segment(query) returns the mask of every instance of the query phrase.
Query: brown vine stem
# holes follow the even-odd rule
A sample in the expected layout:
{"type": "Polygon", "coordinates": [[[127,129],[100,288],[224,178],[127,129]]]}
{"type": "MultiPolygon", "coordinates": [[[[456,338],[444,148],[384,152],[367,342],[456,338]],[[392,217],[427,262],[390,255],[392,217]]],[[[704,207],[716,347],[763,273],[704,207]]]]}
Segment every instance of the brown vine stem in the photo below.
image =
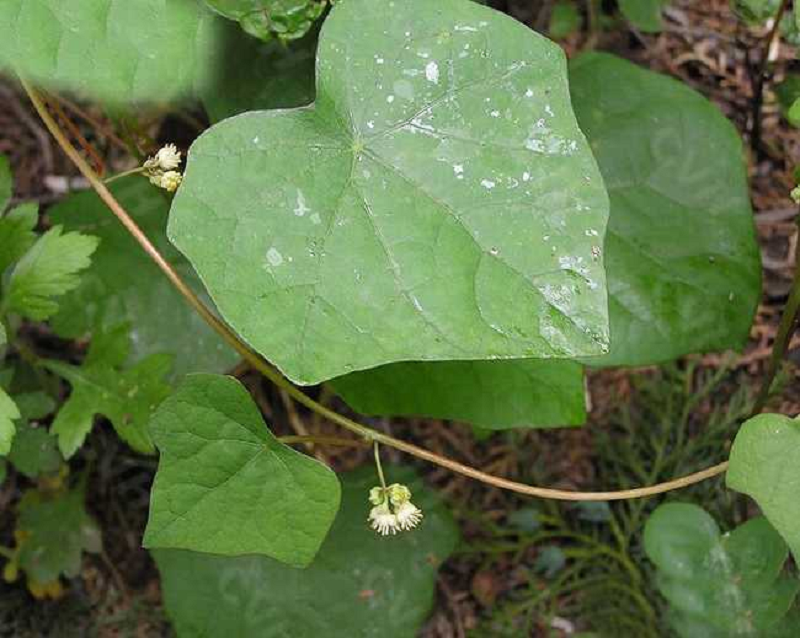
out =
{"type": "Polygon", "coordinates": [[[553,489],[530,485],[495,476],[372,429],[356,422],[318,403],[287,380],[264,359],[252,350],[223,322],[212,312],[180,277],[149,240],[108,189],[100,178],[72,144],[47,110],[38,92],[22,78],[24,88],[42,120],[61,148],[84,176],[101,199],[198,314],[233,348],[256,370],[302,405],[367,440],[385,445],[492,486],[539,498],[569,501],[600,501],[623,500],[652,496],[691,485],[724,473],[728,466],[726,462],[680,478],[650,486],[618,491],[588,492],[553,489]]]}

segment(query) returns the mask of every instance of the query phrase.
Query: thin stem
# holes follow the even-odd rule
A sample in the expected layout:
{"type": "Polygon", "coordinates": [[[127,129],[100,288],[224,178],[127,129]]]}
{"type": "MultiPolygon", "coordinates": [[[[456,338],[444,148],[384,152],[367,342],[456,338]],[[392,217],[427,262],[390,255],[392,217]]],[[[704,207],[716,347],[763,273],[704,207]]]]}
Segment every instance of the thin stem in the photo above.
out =
{"type": "Polygon", "coordinates": [[[753,407],[751,418],[762,412],[768,399],[772,385],[783,360],[796,327],[800,308],[800,255],[796,255],[795,273],[791,291],[782,315],[777,334],[773,345],[766,376],[761,386],[753,407]]]}
{"type": "Polygon", "coordinates": [[[379,445],[376,440],[373,445],[374,451],[374,457],[377,471],[382,488],[386,490],[387,486],[380,459],[379,445]]]}
{"type": "Polygon", "coordinates": [[[316,445],[327,445],[345,447],[365,447],[366,443],[362,441],[358,440],[345,439],[331,436],[303,435],[290,435],[278,437],[278,440],[285,445],[301,444],[316,445]]]}
{"type": "Polygon", "coordinates": [[[263,358],[252,350],[223,322],[219,319],[189,287],[149,240],[111,193],[99,177],[70,142],[45,107],[39,94],[22,78],[21,83],[42,120],[61,148],[84,176],[101,199],[167,277],[176,289],[209,326],[252,367],[302,405],[334,423],[370,441],[382,444],[492,486],[539,498],[570,501],[600,501],[623,500],[652,496],[691,485],[725,472],[728,466],[726,462],[686,476],[652,486],[618,491],[587,492],[551,489],[525,484],[495,476],[393,437],[358,423],[324,406],[305,394],[286,379],[263,358]]]}
{"type": "Polygon", "coordinates": [[[774,18],[774,22],[765,41],[764,50],[759,65],[753,88],[753,96],[751,140],[753,146],[757,151],[761,146],[762,122],[762,112],[767,68],[769,61],[770,52],[780,32],[780,26],[783,16],[788,8],[789,0],[783,0],[774,18]]]}
{"type": "Polygon", "coordinates": [[[128,170],[122,172],[109,177],[104,180],[104,184],[108,184],[112,183],[117,180],[131,175],[140,174],[145,168],[139,165],[138,167],[128,170]]]}

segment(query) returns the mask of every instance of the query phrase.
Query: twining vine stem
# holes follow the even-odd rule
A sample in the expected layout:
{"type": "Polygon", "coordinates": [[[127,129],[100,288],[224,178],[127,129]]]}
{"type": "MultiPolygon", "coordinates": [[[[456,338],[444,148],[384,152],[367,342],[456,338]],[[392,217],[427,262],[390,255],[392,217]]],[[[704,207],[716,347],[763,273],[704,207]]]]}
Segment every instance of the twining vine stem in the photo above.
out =
{"type": "Polygon", "coordinates": [[[518,482],[495,476],[360,424],[324,406],[308,396],[286,379],[263,358],[242,341],[233,330],[220,320],[190,288],[163,257],[108,189],[103,181],[75,148],[50,114],[38,92],[22,78],[21,83],[42,120],[58,144],[87,180],[102,200],[191,306],[221,338],[239,353],[247,363],[299,403],[329,420],[369,441],[390,447],[492,486],[530,496],[563,501],[607,501],[633,499],[651,496],[692,485],[725,472],[729,464],[725,462],[695,473],[655,485],[626,490],[591,492],[551,489],[518,482]]]}

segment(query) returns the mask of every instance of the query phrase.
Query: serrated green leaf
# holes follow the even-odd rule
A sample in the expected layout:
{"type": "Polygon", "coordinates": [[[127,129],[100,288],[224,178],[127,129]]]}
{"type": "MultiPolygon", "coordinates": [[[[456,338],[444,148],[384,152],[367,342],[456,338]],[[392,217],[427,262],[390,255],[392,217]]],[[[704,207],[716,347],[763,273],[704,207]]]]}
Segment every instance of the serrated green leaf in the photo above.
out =
{"type": "Polygon", "coordinates": [[[267,43],[248,37],[243,37],[237,26],[232,24],[225,31],[224,63],[225,73],[219,73],[199,94],[211,120],[216,122],[231,116],[248,111],[297,107],[310,104],[314,99],[315,91],[314,80],[316,36],[310,35],[300,41],[284,44],[274,41],[267,43]]]}
{"type": "Polygon", "coordinates": [[[399,363],[352,374],[333,380],[331,385],[353,409],[363,414],[395,416],[419,416],[459,420],[494,430],[518,427],[550,427],[582,424],[586,417],[585,390],[582,367],[576,363],[564,361],[525,360],[521,361],[475,362],[399,363]]]}
{"type": "Polygon", "coordinates": [[[6,67],[50,87],[79,92],[101,100],[122,103],[145,101],[163,102],[183,97],[213,69],[218,42],[217,26],[220,21],[195,0],[32,0],[4,0],[0,5],[0,68],[6,67]]]}
{"type": "Polygon", "coordinates": [[[636,28],[644,32],[648,32],[652,33],[661,31],[663,27],[662,16],[662,12],[664,5],[668,3],[668,0],[618,0],[620,9],[627,20],[636,28]]]}
{"type": "Polygon", "coordinates": [[[646,365],[671,360],[685,354],[744,347],[760,296],[761,272],[741,143],[734,127],[708,100],[681,83],[606,54],[586,54],[571,65],[571,84],[577,117],[596,154],[611,200],[611,216],[605,246],[612,342],[610,355],[587,360],[590,365],[646,365]]]}
{"type": "Polygon", "coordinates": [[[735,439],[730,455],[730,465],[726,477],[727,487],[751,496],[758,504],[764,514],[786,540],[796,560],[800,563],[800,501],[798,495],[800,488],[800,421],[776,414],[764,414],[751,419],[742,425],[735,439]]]}
{"type": "MultiPolygon", "coordinates": [[[[50,219],[70,230],[75,230],[98,237],[101,243],[92,259],[92,265],[82,274],[80,286],[60,300],[60,312],[51,319],[54,330],[62,337],[75,338],[94,332],[95,336],[122,322],[129,322],[134,332],[133,355],[135,362],[154,353],[167,352],[175,354],[175,377],[191,371],[225,372],[238,361],[238,355],[213,332],[189,305],[94,193],[87,192],[71,196],[49,211],[50,219]]],[[[169,206],[167,199],[144,179],[135,176],[110,185],[112,192],[162,254],[194,290],[203,290],[193,270],[166,239],[165,230],[169,206]]]]}
{"type": "Polygon", "coordinates": [[[144,547],[188,549],[224,555],[263,554],[295,566],[304,566],[310,563],[325,537],[339,507],[340,487],[334,473],[324,465],[280,443],[265,425],[257,407],[243,386],[232,377],[191,374],[153,416],[151,430],[160,453],[159,466],[151,496],[150,514],[144,537],[144,547]]]}
{"type": "Polygon", "coordinates": [[[13,442],[8,458],[9,462],[20,472],[30,478],[35,478],[40,475],[55,472],[61,466],[62,458],[58,450],[56,437],[49,433],[46,428],[24,425],[19,427],[13,442]]]}
{"type": "Polygon", "coordinates": [[[658,568],[657,581],[659,589],[670,605],[671,621],[678,634],[685,638],[692,636],[772,636],[791,607],[800,586],[800,582],[779,575],[789,554],[786,545],[765,518],[753,519],[722,537],[715,522],[702,508],[690,504],[670,503],[658,507],[646,523],[644,539],[646,553],[658,568]]]}
{"type": "Polygon", "coordinates": [[[464,0],[427,1],[347,0],[337,3],[323,26],[318,52],[317,99],[314,108],[244,114],[215,125],[195,142],[189,154],[185,180],[171,206],[169,237],[194,264],[230,326],[297,383],[310,384],[361,369],[403,360],[554,358],[599,354],[607,348],[607,309],[601,248],[607,214],[606,196],[596,165],[571,112],[562,49],[509,17],[464,0]]]}
{"type": "Polygon", "coordinates": [[[429,490],[407,469],[388,467],[388,479],[410,485],[415,503],[423,508],[425,517],[420,527],[412,532],[389,538],[378,537],[366,524],[368,491],[376,482],[374,469],[370,467],[342,475],[342,507],[315,561],[305,570],[294,569],[267,558],[255,556],[228,558],[183,551],[157,550],[154,554],[161,573],[166,608],[180,638],[235,636],[239,638],[313,638],[321,636],[340,636],[350,638],[408,638],[416,635],[433,605],[437,569],[454,550],[458,539],[457,528],[435,494],[429,490]]]}
{"type": "Polygon", "coordinates": [[[20,413],[15,403],[5,390],[0,387],[0,455],[4,456],[9,453],[15,435],[16,429],[14,421],[20,418],[20,413]]]}
{"type": "Polygon", "coordinates": [[[19,205],[4,216],[0,215],[0,276],[13,264],[21,258],[36,242],[36,235],[34,230],[38,221],[38,205],[33,203],[19,205]]]}
{"type": "Polygon", "coordinates": [[[73,232],[62,234],[61,226],[55,226],[40,237],[18,262],[12,270],[4,302],[8,311],[22,315],[34,320],[45,320],[58,310],[58,304],[54,299],[77,287],[80,281],[79,273],[89,266],[91,256],[99,244],[96,238],[73,232]]]}
{"type": "MultiPolygon", "coordinates": [[[[170,393],[170,387],[164,380],[170,372],[173,358],[169,355],[151,355],[128,369],[120,369],[120,348],[103,340],[93,342],[84,365],[77,366],[49,359],[43,363],[48,369],[68,381],[72,387],[72,394],[57,414],[51,430],[58,438],[59,449],[66,459],[70,458],[81,445],[92,427],[95,415],[102,415],[109,419],[119,436],[138,452],[149,454],[155,451],[147,426],[151,414],[170,393]]],[[[128,339],[127,326],[120,326],[113,331],[117,339],[128,339]]]]}
{"type": "Polygon", "coordinates": [[[324,11],[327,5],[327,0],[205,0],[207,5],[225,17],[239,22],[243,30],[256,38],[267,41],[276,38],[283,40],[294,40],[304,37],[324,11]]]}
{"type": "Polygon", "coordinates": [[[33,490],[27,492],[20,502],[17,530],[22,533],[23,539],[19,544],[18,563],[30,578],[39,583],[52,582],[61,576],[74,577],[79,573],[83,551],[99,551],[99,530],[84,508],[84,490],[76,489],[49,498],[33,490]]]}

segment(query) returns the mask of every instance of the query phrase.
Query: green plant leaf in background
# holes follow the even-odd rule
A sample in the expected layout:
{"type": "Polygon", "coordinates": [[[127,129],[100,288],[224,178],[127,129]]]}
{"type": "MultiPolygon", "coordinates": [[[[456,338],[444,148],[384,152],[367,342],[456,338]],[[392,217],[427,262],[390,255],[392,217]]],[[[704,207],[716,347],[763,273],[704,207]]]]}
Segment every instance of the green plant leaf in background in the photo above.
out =
{"type": "Polygon", "coordinates": [[[619,7],[623,15],[633,26],[641,31],[651,33],[659,32],[663,29],[662,15],[663,7],[667,4],[669,0],[618,0],[619,7]]]}
{"type": "Polygon", "coordinates": [[[748,521],[729,534],[721,535],[716,523],[702,508],[691,504],[669,503],[658,507],[649,518],[644,531],[645,552],[658,568],[656,580],[660,591],[670,604],[669,619],[677,634],[683,638],[726,638],[730,636],[769,636],[778,635],[785,616],[791,607],[800,586],[800,581],[780,575],[789,554],[786,545],[768,521],[762,517],[748,521]]]}
{"type": "Polygon", "coordinates": [[[555,39],[562,39],[577,32],[581,26],[581,17],[577,7],[573,0],[558,0],[553,7],[551,12],[548,29],[548,34],[555,39]]]}
{"type": "Polygon", "coordinates": [[[8,454],[11,449],[12,443],[15,436],[16,428],[14,421],[20,418],[20,413],[18,408],[10,396],[0,386],[0,456],[4,456],[8,454]]]}
{"type": "Polygon", "coordinates": [[[596,154],[611,200],[611,216],[605,246],[612,342],[610,354],[586,361],[591,365],[646,365],[675,359],[685,354],[744,347],[760,296],[760,263],[740,138],[731,123],[708,100],[681,83],[607,54],[585,54],[571,64],[571,85],[577,117],[596,154]]]}
{"type": "Polygon", "coordinates": [[[216,122],[231,116],[248,111],[306,106],[312,102],[315,94],[314,79],[317,37],[313,33],[301,40],[285,44],[275,41],[266,43],[250,37],[243,37],[239,28],[231,22],[224,32],[224,56],[219,60],[220,72],[200,92],[200,97],[211,120],[216,122]]]}
{"type": "Polygon", "coordinates": [[[0,155],[0,213],[3,213],[11,200],[13,188],[13,178],[10,163],[7,157],[3,155],[0,155]]]}
{"type": "Polygon", "coordinates": [[[151,454],[155,451],[147,427],[152,412],[171,392],[165,380],[172,366],[172,356],[164,354],[151,355],[130,368],[123,368],[130,350],[129,325],[123,324],[109,331],[106,335],[97,335],[93,340],[83,365],[77,366],[54,360],[44,361],[45,367],[69,382],[73,392],[57,414],[51,430],[57,436],[60,450],[66,459],[70,458],[82,444],[92,427],[95,415],[102,415],[109,419],[119,436],[138,452],[151,454]]]}
{"type": "Polygon", "coordinates": [[[29,478],[35,478],[43,474],[49,474],[58,470],[62,462],[62,458],[57,446],[57,439],[43,427],[34,427],[26,424],[19,427],[15,437],[7,460],[15,467],[15,469],[29,478]]]}
{"type": "Polygon", "coordinates": [[[154,553],[161,574],[166,609],[180,638],[196,638],[200,636],[235,636],[239,638],[315,638],[321,636],[345,636],[349,638],[410,638],[416,635],[433,605],[437,569],[453,551],[458,540],[457,527],[434,493],[426,489],[410,470],[389,466],[387,479],[407,484],[413,492],[415,502],[424,509],[425,517],[420,527],[412,532],[389,538],[380,537],[367,527],[366,517],[368,512],[367,494],[377,480],[372,467],[342,475],[342,506],[329,535],[311,566],[303,570],[294,569],[267,558],[254,556],[228,558],[183,551],[159,550],[154,553]]]}
{"type": "Polygon", "coordinates": [[[45,583],[56,581],[61,575],[73,577],[79,574],[83,551],[96,552],[101,551],[100,531],[84,508],[84,489],[75,489],[47,496],[35,490],[27,491],[19,503],[19,515],[16,527],[20,540],[18,545],[16,562],[35,583],[45,583]]]}
{"type": "MultiPolygon", "coordinates": [[[[64,338],[77,338],[96,330],[107,329],[126,321],[132,325],[134,362],[159,351],[175,354],[175,377],[190,372],[224,372],[238,362],[238,355],[217,336],[194,311],[94,193],[87,192],[70,196],[49,211],[50,220],[66,228],[90,234],[100,239],[100,245],[93,257],[91,267],[83,273],[80,285],[60,300],[60,312],[51,320],[55,331],[64,338]]],[[[200,291],[202,287],[194,271],[166,239],[165,230],[169,205],[164,195],[139,176],[111,184],[112,192],[158,249],[189,285],[200,291]]]]}
{"type": "Polygon", "coordinates": [[[800,75],[796,74],[787,74],[783,81],[776,85],[774,89],[781,112],[790,124],[796,127],[800,126],[800,99],[800,75]]]}
{"type": "Polygon", "coordinates": [[[412,363],[399,363],[352,374],[334,380],[330,383],[351,407],[362,414],[396,416],[418,416],[459,420],[488,429],[502,429],[518,427],[549,427],[583,424],[586,417],[585,387],[581,365],[566,361],[523,360],[519,361],[412,363]]]}
{"type": "Polygon", "coordinates": [[[18,206],[4,214],[11,200],[13,188],[13,180],[10,164],[7,158],[0,154],[0,279],[10,266],[21,258],[33,245],[37,239],[34,230],[38,220],[38,205],[34,203],[28,203],[18,206]]]}
{"type": "Polygon", "coordinates": [[[10,279],[0,309],[19,314],[34,320],[44,320],[57,312],[59,305],[54,299],[79,286],[80,281],[79,273],[89,266],[91,257],[98,245],[98,239],[75,232],[62,233],[61,226],[55,226],[42,235],[20,259],[11,272],[10,279]]]}
{"type": "Polygon", "coordinates": [[[796,561],[800,562],[800,465],[800,421],[776,414],[766,414],[754,417],[742,425],[734,441],[730,456],[730,466],[726,476],[727,487],[751,496],[758,504],[764,514],[785,539],[792,551],[796,561]]]}
{"type": "Polygon", "coordinates": [[[771,18],[775,16],[781,3],[781,0],[731,0],[731,5],[735,13],[745,22],[753,26],[757,26],[761,25],[771,18]]]}
{"type": "Polygon", "coordinates": [[[159,466],[151,496],[150,516],[144,538],[144,547],[186,549],[225,555],[263,554],[298,567],[309,564],[318,550],[334,519],[340,500],[340,486],[334,473],[324,465],[280,443],[265,425],[257,407],[243,386],[232,377],[208,375],[190,375],[153,417],[151,429],[160,453],[159,466]]]}
{"type": "Polygon", "coordinates": [[[187,96],[213,72],[218,52],[219,25],[221,21],[196,0],[34,0],[3,0],[0,4],[0,68],[9,68],[51,88],[75,91],[103,101],[125,103],[146,101],[164,102],[187,96]]]}
{"type": "Polygon", "coordinates": [[[189,154],[185,180],[172,205],[168,235],[195,266],[226,320],[244,339],[298,383],[311,384],[357,370],[403,360],[554,358],[600,354],[607,349],[607,311],[602,250],[608,203],[599,172],[571,112],[561,49],[511,18],[465,0],[426,1],[347,0],[336,5],[323,26],[318,53],[317,101],[313,109],[246,114],[215,125],[195,142],[189,154]]]}
{"type": "Polygon", "coordinates": [[[206,4],[225,17],[239,22],[243,30],[256,38],[263,40],[271,40],[277,38],[284,41],[295,40],[304,37],[313,26],[315,21],[321,17],[327,5],[327,0],[205,0],[206,4]]]}

